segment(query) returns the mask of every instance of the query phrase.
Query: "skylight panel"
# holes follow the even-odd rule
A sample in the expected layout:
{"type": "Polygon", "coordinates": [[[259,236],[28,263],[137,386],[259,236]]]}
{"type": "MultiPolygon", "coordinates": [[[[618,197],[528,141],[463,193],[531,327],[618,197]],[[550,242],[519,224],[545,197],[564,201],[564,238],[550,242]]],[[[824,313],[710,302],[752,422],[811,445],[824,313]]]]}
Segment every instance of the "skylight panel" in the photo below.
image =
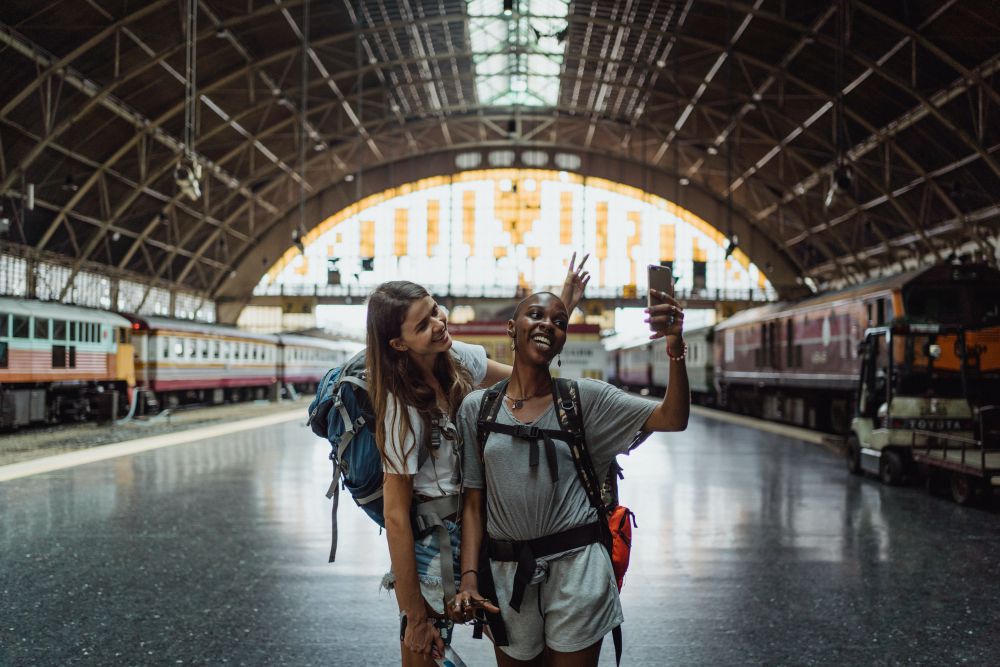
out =
{"type": "Polygon", "coordinates": [[[467,0],[467,7],[477,95],[480,104],[486,106],[555,106],[558,100],[559,78],[564,57],[567,26],[568,0],[467,0]]]}

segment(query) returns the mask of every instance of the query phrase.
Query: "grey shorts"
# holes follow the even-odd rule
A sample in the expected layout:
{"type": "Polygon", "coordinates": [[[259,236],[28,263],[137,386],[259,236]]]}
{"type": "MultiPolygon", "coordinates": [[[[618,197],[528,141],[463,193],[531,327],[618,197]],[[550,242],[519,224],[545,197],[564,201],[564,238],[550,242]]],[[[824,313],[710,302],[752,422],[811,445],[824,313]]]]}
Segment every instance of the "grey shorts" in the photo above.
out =
{"type": "Polygon", "coordinates": [[[510,608],[509,603],[517,563],[492,561],[492,569],[501,613],[507,632],[509,645],[500,649],[516,660],[530,660],[542,652],[545,647],[561,652],[573,652],[588,648],[624,621],[610,558],[602,545],[592,544],[554,558],[539,560],[532,583],[526,588],[519,613],[510,608]]]}

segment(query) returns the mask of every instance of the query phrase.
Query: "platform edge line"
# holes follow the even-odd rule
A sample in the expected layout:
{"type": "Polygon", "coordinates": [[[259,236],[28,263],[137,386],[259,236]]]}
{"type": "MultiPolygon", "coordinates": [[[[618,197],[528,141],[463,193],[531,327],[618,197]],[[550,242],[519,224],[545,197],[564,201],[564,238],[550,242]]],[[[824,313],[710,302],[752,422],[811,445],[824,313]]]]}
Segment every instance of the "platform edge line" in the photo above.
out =
{"type": "Polygon", "coordinates": [[[0,482],[8,481],[133,454],[207,438],[218,437],[241,431],[297,420],[306,417],[301,409],[258,417],[242,421],[200,427],[178,432],[140,438],[117,443],[111,443],[81,450],[0,466],[0,482]]]}

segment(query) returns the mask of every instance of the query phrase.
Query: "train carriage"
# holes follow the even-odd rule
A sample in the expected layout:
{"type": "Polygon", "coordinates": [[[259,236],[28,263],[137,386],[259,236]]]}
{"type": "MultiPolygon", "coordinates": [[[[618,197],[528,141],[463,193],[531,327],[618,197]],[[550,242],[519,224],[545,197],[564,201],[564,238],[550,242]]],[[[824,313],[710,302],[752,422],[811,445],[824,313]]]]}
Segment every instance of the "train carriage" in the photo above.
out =
{"type": "MultiPolygon", "coordinates": [[[[611,351],[614,362],[609,372],[609,381],[628,390],[662,396],[666,392],[670,367],[665,344],[662,339],[652,340],[645,338],[611,351]]],[[[708,326],[687,331],[684,335],[688,348],[686,364],[692,400],[698,404],[709,405],[715,404],[714,367],[714,353],[713,349],[714,327],[708,326]]]]}
{"type": "Polygon", "coordinates": [[[163,318],[129,315],[134,333],[136,375],[139,386],[156,396],[157,402],[172,406],[182,403],[199,402],[220,403],[227,400],[264,399],[277,392],[279,354],[277,336],[251,333],[232,327],[163,318]]]}
{"type": "MultiPolygon", "coordinates": [[[[986,383],[978,394],[998,390],[992,378],[1000,369],[1000,331],[995,324],[1000,318],[1000,271],[985,265],[938,264],[794,303],[773,304],[743,311],[716,326],[715,364],[720,403],[735,411],[828,431],[845,432],[854,411],[860,366],[857,350],[866,329],[904,321],[957,325],[976,330],[968,333],[968,343],[975,352],[973,382],[986,383]]],[[[957,366],[957,357],[953,354],[944,356],[939,367],[957,366]]],[[[946,349],[956,342],[946,336],[940,341],[946,349]]]]}
{"type": "Polygon", "coordinates": [[[61,304],[0,297],[0,428],[12,428],[35,422],[87,419],[94,411],[102,411],[106,417],[113,416],[127,399],[130,389],[135,383],[130,327],[130,321],[118,315],[100,310],[61,304]]]}
{"type": "Polygon", "coordinates": [[[364,348],[364,344],[347,341],[339,341],[310,336],[291,334],[279,334],[279,360],[278,375],[283,385],[291,385],[300,391],[314,391],[320,381],[329,369],[342,365],[358,351],[364,348]]]}

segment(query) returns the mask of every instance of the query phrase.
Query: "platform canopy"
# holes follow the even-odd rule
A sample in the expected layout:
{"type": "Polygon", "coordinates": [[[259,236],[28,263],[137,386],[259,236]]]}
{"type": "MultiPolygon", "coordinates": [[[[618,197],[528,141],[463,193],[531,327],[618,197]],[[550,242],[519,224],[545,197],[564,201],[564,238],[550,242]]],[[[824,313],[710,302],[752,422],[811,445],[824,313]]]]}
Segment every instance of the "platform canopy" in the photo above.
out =
{"type": "Polygon", "coordinates": [[[88,271],[222,301],[245,298],[278,258],[321,220],[360,198],[425,177],[490,166],[556,168],[626,183],[675,201],[723,231],[786,296],[810,286],[847,284],[956,253],[996,257],[1000,188],[1000,4],[989,1],[932,0],[795,2],[784,0],[8,0],[0,5],[0,199],[9,227],[3,237],[5,254],[63,262],[69,273],[59,296],[66,298],[77,272],[88,271]],[[182,183],[196,164],[201,168],[198,198],[182,183]]]}

